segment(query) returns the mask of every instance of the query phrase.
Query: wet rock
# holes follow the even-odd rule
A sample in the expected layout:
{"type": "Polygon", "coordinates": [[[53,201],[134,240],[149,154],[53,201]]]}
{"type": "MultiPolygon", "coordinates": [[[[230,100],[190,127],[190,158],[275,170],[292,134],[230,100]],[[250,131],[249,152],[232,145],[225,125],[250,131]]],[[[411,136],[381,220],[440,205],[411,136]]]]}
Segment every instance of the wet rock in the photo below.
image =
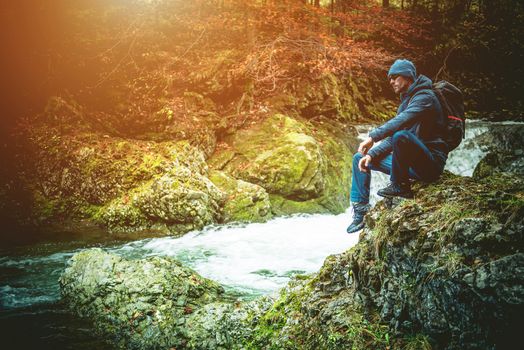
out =
{"type": "Polygon", "coordinates": [[[524,140],[521,135],[524,135],[524,124],[518,123],[513,124],[501,125],[494,126],[488,131],[478,136],[477,142],[481,148],[491,151],[497,151],[500,153],[505,153],[511,155],[522,155],[522,150],[524,150],[524,140]]]}
{"type": "Polygon", "coordinates": [[[222,191],[227,194],[226,204],[223,207],[223,222],[263,222],[271,218],[271,205],[268,194],[262,187],[242,180],[238,180],[220,171],[212,171],[209,176],[211,181],[222,191]]]}
{"type": "Polygon", "coordinates": [[[524,175],[524,144],[523,140],[524,130],[524,125],[520,124],[514,124],[512,125],[497,125],[492,127],[487,131],[477,137],[475,141],[479,148],[488,154],[477,164],[473,173],[473,177],[478,179],[484,177],[497,173],[504,172],[524,175]]]}
{"type": "Polygon", "coordinates": [[[183,348],[187,344],[186,323],[191,315],[203,306],[219,299],[224,290],[216,283],[200,276],[171,258],[153,257],[136,261],[124,259],[116,255],[104,252],[100,249],[90,249],[77,254],[71,260],[69,266],[60,278],[60,286],[63,299],[70,309],[78,315],[89,319],[94,323],[96,332],[106,337],[120,348],[133,349],[183,348]]]}
{"type": "Polygon", "coordinates": [[[519,174],[520,175],[524,175],[524,158],[520,152],[514,153],[488,153],[477,165],[474,170],[473,175],[474,179],[478,179],[502,172],[519,174]]]}

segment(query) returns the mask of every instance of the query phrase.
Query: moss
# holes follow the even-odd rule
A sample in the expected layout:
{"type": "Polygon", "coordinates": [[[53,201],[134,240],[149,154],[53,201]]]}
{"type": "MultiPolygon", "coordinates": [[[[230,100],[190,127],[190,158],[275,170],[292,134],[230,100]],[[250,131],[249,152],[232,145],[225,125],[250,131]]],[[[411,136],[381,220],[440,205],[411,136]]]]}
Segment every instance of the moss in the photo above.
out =
{"type": "Polygon", "coordinates": [[[243,222],[263,222],[271,218],[271,206],[267,192],[262,187],[236,179],[220,171],[214,170],[210,172],[209,178],[216,186],[227,194],[227,198],[224,207],[223,205],[224,222],[232,222],[236,221],[243,222]]]}
{"type": "MultiPolygon", "coordinates": [[[[247,343],[247,349],[254,350],[263,348],[276,350],[285,349],[297,349],[298,345],[294,339],[290,339],[282,338],[282,329],[292,327],[286,332],[296,333],[301,326],[293,324],[293,320],[301,314],[301,308],[304,295],[309,289],[295,289],[292,282],[290,287],[282,289],[277,300],[273,304],[270,309],[257,319],[256,326],[247,343]]],[[[302,281],[299,285],[305,286],[302,281]]]]}
{"type": "Polygon", "coordinates": [[[58,198],[50,198],[44,195],[37,190],[34,194],[33,205],[33,214],[34,218],[40,222],[47,222],[54,218],[62,218],[67,215],[69,205],[64,199],[58,198]]]}
{"type": "Polygon", "coordinates": [[[401,346],[401,350],[431,350],[432,348],[430,341],[428,336],[421,334],[417,334],[415,335],[411,335],[405,336],[403,343],[401,346]]]}
{"type": "MultiPolygon", "coordinates": [[[[106,211],[111,208],[113,214],[117,215],[115,211],[118,207],[111,205],[115,199],[129,198],[133,191],[149,181],[169,172],[175,168],[186,168],[200,178],[207,170],[203,153],[193,147],[187,142],[156,142],[103,137],[90,133],[82,133],[52,137],[49,130],[36,130],[34,139],[41,151],[35,157],[35,172],[26,180],[32,188],[45,188],[48,195],[33,199],[33,216],[46,220],[81,220],[85,219],[106,222],[103,218],[107,218],[106,211]]],[[[121,223],[130,222],[141,226],[148,220],[147,216],[139,215],[139,211],[126,208],[128,221],[122,219],[121,223]]],[[[118,208],[125,210],[121,202],[118,208]]]]}
{"type": "Polygon", "coordinates": [[[224,150],[214,154],[212,158],[209,161],[209,165],[214,168],[219,170],[223,170],[228,164],[228,163],[234,159],[235,155],[236,155],[234,151],[230,150],[224,150]]]}
{"type": "Polygon", "coordinates": [[[163,155],[155,154],[144,154],[140,165],[139,170],[143,171],[145,173],[150,172],[157,173],[162,170],[165,169],[165,163],[166,159],[163,155]]]}
{"type": "Polygon", "coordinates": [[[270,198],[272,210],[273,214],[278,216],[283,215],[288,215],[298,213],[312,214],[315,213],[329,213],[329,210],[320,204],[318,200],[315,199],[307,201],[297,201],[285,198],[285,197],[278,195],[271,194],[269,197],[270,198]]]}
{"type": "Polygon", "coordinates": [[[88,205],[85,206],[80,208],[79,210],[81,214],[82,217],[86,217],[92,219],[96,221],[100,221],[100,214],[102,210],[103,206],[86,204],[88,205]]]}
{"type": "Polygon", "coordinates": [[[230,146],[215,153],[210,161],[213,166],[226,172],[237,178],[262,186],[271,196],[273,212],[278,215],[285,215],[295,213],[343,213],[349,204],[349,187],[352,156],[347,143],[338,141],[338,136],[345,134],[340,124],[325,119],[314,124],[277,113],[263,123],[238,133],[227,140],[230,146]]]}

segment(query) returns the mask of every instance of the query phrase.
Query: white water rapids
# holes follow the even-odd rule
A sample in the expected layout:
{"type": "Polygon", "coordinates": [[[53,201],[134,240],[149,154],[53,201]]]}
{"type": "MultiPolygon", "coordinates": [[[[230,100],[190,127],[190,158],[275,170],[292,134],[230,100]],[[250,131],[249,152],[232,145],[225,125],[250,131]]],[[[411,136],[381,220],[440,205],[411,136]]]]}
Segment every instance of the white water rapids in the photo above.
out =
{"type": "Polygon", "coordinates": [[[358,239],[358,235],[346,235],[345,230],[348,223],[348,215],[302,215],[283,218],[277,218],[265,223],[208,228],[202,231],[190,233],[180,238],[159,238],[136,241],[111,250],[123,256],[147,256],[154,255],[173,256],[206,277],[217,281],[233,292],[244,296],[266,294],[270,293],[284,286],[292,275],[318,271],[326,257],[331,254],[340,253],[354,245],[358,239]]]}

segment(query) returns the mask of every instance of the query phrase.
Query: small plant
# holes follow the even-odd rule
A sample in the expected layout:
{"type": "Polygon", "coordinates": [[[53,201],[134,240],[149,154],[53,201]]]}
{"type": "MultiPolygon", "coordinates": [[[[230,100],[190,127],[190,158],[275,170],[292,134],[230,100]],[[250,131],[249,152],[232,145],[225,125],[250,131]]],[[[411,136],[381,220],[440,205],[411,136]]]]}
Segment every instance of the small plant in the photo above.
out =
{"type": "Polygon", "coordinates": [[[420,334],[415,334],[417,335],[409,336],[406,339],[405,345],[402,348],[402,350],[430,350],[433,348],[432,347],[427,336],[420,334]]]}

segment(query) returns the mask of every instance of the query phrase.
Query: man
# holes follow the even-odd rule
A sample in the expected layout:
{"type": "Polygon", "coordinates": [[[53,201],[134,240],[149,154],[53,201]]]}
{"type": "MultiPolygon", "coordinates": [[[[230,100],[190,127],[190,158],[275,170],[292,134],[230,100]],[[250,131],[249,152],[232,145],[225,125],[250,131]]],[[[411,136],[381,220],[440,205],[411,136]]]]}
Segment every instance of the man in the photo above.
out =
{"type": "Polygon", "coordinates": [[[359,145],[358,152],[354,155],[353,164],[352,184],[350,198],[354,211],[353,221],[347,229],[348,233],[356,232],[364,228],[364,217],[369,209],[369,198],[371,175],[370,170],[377,170],[390,175],[390,185],[378,191],[378,195],[385,197],[395,197],[412,198],[413,194],[410,186],[410,179],[432,182],[437,180],[442,173],[447,159],[448,147],[442,138],[445,127],[445,122],[440,104],[432,89],[432,81],[424,75],[417,75],[416,68],[410,60],[398,59],[393,64],[388,73],[389,82],[395,93],[400,94],[401,103],[398,108],[396,116],[381,126],[371,131],[366,139],[359,145]],[[380,144],[373,146],[376,142],[383,140],[380,144]]]}

